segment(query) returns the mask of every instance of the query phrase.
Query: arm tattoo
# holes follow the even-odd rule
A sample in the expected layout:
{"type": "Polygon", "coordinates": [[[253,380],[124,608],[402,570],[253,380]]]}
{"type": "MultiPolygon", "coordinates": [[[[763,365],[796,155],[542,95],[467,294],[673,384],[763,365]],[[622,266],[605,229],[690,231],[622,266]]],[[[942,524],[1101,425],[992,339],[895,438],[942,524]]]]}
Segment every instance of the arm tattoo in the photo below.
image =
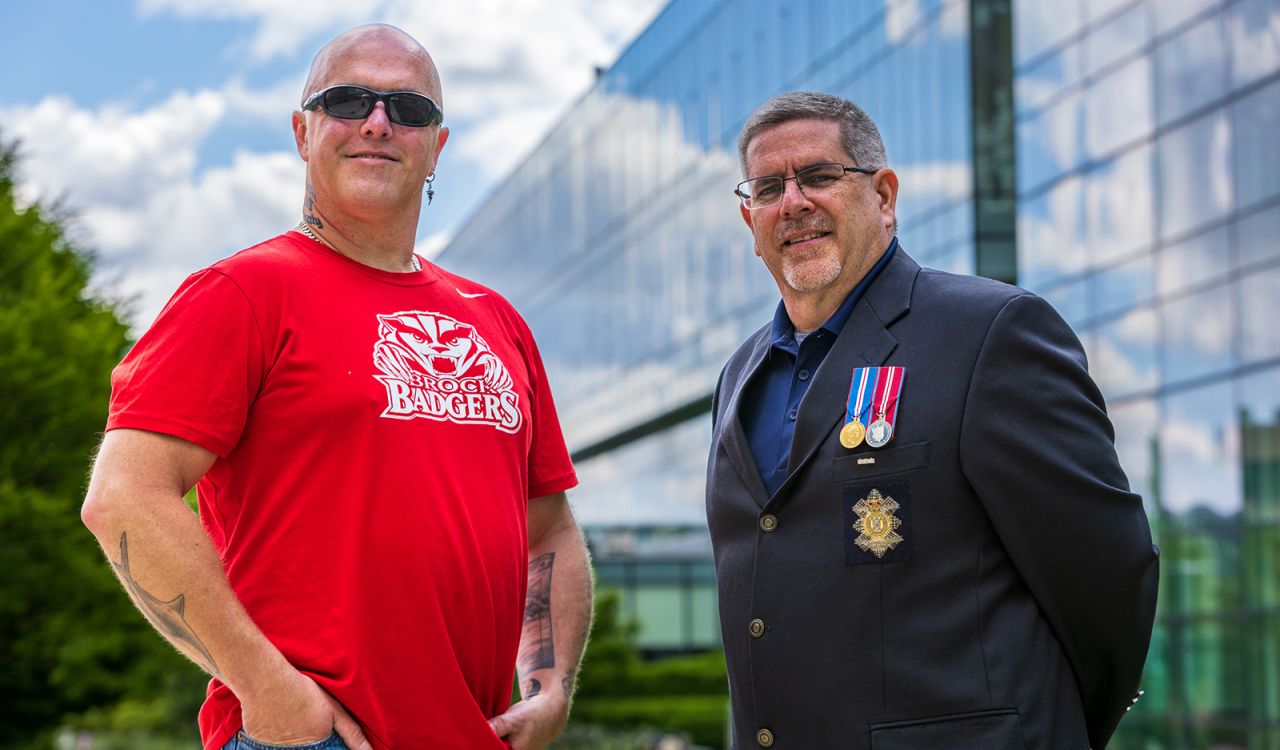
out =
{"type": "Polygon", "coordinates": [[[313,214],[314,207],[316,202],[316,197],[314,189],[308,180],[306,187],[306,192],[304,204],[304,219],[307,224],[323,229],[324,226],[321,220],[313,214]]]}
{"type": "Polygon", "coordinates": [[[121,562],[112,564],[145,617],[160,633],[179,645],[184,645],[198,656],[190,656],[196,663],[212,675],[220,678],[221,674],[211,654],[185,620],[185,594],[180,594],[171,600],[163,601],[142,588],[131,573],[128,555],[127,533],[122,532],[120,540],[121,562]]]}
{"type": "Polygon", "coordinates": [[[537,670],[555,666],[554,644],[552,632],[551,596],[552,571],[555,553],[549,551],[529,562],[529,578],[524,621],[524,632],[526,639],[525,652],[521,656],[523,671],[527,674],[537,670]]]}

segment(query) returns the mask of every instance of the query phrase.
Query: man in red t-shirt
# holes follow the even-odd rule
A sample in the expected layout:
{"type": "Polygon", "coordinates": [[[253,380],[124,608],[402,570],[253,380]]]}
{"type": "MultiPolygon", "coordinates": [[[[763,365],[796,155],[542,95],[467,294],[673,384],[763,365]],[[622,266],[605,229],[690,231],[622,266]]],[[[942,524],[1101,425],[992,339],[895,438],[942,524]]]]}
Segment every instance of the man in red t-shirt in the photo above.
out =
{"type": "Polygon", "coordinates": [[[205,748],[543,748],[563,728],[590,618],[591,583],[586,548],[563,493],[576,483],[536,344],[525,322],[499,294],[434,266],[413,254],[421,200],[446,140],[439,77],[428,52],[398,28],[375,24],[344,32],[316,55],[293,127],[299,154],[308,166],[303,222],[296,228],[190,276],[114,373],[109,421],[82,513],[133,600],[161,634],[213,676],[199,721],[205,748]],[[200,516],[191,515],[181,498],[198,485],[200,516]],[[516,667],[524,700],[508,705],[516,667]]]}

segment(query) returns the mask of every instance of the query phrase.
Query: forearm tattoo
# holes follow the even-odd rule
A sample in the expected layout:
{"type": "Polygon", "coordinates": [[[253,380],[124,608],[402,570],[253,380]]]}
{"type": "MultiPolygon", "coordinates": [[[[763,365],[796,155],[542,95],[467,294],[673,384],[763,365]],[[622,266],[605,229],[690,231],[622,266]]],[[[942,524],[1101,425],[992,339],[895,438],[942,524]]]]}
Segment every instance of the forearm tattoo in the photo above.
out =
{"type": "MultiPolygon", "coordinates": [[[[524,642],[520,659],[523,674],[528,674],[537,670],[556,666],[552,628],[551,595],[552,574],[555,552],[548,552],[537,557],[529,563],[529,575],[524,622],[524,642]]],[[[541,684],[534,681],[535,685],[530,689],[541,691],[541,684]]]]}
{"type": "Polygon", "coordinates": [[[127,532],[122,532],[120,539],[120,562],[112,564],[129,592],[148,621],[162,634],[181,647],[185,646],[184,652],[211,675],[221,677],[220,672],[211,654],[185,620],[185,595],[181,594],[170,600],[164,601],[154,596],[143,588],[132,575],[128,555],[127,532]]]}

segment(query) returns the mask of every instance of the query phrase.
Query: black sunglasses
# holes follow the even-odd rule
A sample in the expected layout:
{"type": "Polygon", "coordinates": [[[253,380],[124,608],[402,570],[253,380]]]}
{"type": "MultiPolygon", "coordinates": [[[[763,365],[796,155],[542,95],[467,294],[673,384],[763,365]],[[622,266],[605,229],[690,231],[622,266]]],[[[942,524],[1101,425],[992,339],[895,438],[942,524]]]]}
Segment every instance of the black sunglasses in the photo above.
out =
{"type": "Polygon", "coordinates": [[[309,111],[320,105],[327,114],[342,119],[363,119],[369,116],[377,102],[384,102],[388,118],[393,123],[413,127],[423,127],[442,124],[443,111],[433,100],[419,93],[403,91],[395,92],[380,92],[354,85],[337,85],[314,93],[304,102],[302,108],[309,111]]]}

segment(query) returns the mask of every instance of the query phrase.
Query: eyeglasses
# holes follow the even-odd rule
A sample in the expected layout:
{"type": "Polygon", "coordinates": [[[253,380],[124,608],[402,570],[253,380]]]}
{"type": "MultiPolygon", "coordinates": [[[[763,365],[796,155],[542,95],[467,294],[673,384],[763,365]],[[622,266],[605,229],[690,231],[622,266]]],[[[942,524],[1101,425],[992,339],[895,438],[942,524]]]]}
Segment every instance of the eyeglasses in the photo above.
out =
{"type": "Polygon", "coordinates": [[[743,205],[750,210],[767,207],[780,201],[785,193],[785,182],[795,181],[798,188],[804,195],[819,194],[831,188],[846,174],[852,172],[873,175],[879,170],[857,167],[849,167],[839,163],[817,164],[798,171],[791,177],[770,176],[746,180],[738,184],[734,192],[740,197],[743,205]]]}
{"type": "Polygon", "coordinates": [[[354,85],[337,85],[314,93],[307,98],[302,108],[309,111],[320,105],[327,114],[342,119],[363,119],[369,116],[377,102],[383,102],[390,122],[411,127],[423,127],[442,124],[443,111],[433,100],[419,93],[403,91],[397,92],[380,92],[354,85]]]}

